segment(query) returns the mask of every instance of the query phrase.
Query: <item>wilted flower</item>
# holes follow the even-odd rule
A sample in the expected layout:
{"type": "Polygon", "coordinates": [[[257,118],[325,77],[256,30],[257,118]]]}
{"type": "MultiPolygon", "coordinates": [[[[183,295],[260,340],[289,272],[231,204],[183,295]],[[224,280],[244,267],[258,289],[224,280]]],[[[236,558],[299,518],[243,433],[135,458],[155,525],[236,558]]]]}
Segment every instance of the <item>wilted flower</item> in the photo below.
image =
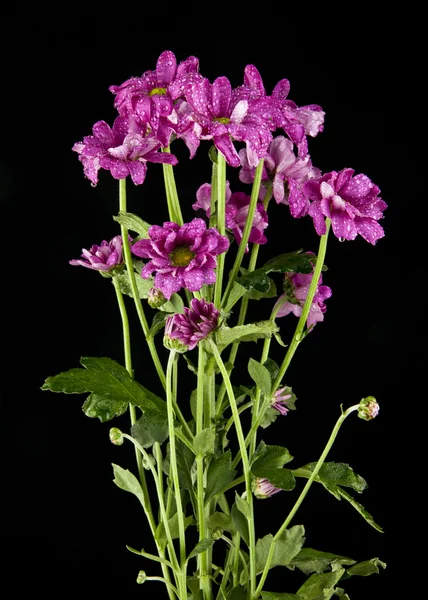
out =
{"type": "Polygon", "coordinates": [[[262,478],[258,477],[253,479],[252,484],[252,490],[255,496],[259,499],[265,499],[283,490],[279,489],[281,488],[277,488],[266,478],[262,478]]]}
{"type": "MultiPolygon", "coordinates": [[[[82,258],[70,260],[69,263],[74,266],[81,266],[102,272],[107,274],[117,267],[123,264],[122,241],[122,237],[118,234],[109,242],[103,240],[100,245],[93,245],[89,250],[85,249],[82,249],[82,258]]],[[[130,236],[128,240],[132,241],[130,236]]]]}
{"type": "Polygon", "coordinates": [[[377,221],[383,217],[383,211],[387,208],[387,204],[378,196],[381,190],[364,174],[354,175],[354,169],[346,168],[339,172],[333,171],[324,175],[320,178],[308,180],[304,185],[305,194],[313,201],[308,211],[313,220],[316,231],[320,236],[326,232],[325,217],[331,219],[332,229],[335,236],[342,240],[353,240],[360,234],[365,240],[374,245],[376,241],[384,236],[384,231],[377,221]]]}
{"type": "MultiPolygon", "coordinates": [[[[279,309],[276,316],[281,317],[286,315],[291,312],[300,318],[305,301],[308,294],[313,275],[313,273],[306,274],[300,273],[286,273],[284,279],[284,285],[285,293],[278,298],[277,304],[286,298],[286,300],[279,309]]],[[[326,306],[324,301],[332,295],[331,288],[322,284],[322,274],[320,274],[319,280],[315,294],[313,298],[306,323],[308,328],[317,323],[324,320],[324,314],[326,311],[326,306]]]]}
{"type": "Polygon", "coordinates": [[[275,392],[271,402],[270,406],[276,410],[282,415],[286,415],[289,411],[289,408],[285,405],[287,405],[287,401],[291,399],[293,395],[289,387],[285,386],[275,392]]]}
{"type": "Polygon", "coordinates": [[[216,281],[215,269],[217,265],[215,256],[226,251],[229,246],[229,240],[214,228],[208,229],[203,219],[195,218],[190,223],[186,223],[181,226],[173,222],[166,222],[161,226],[153,225],[148,230],[149,239],[141,239],[132,246],[132,252],[137,256],[150,259],[143,268],[141,274],[143,278],[147,278],[156,273],[154,283],[157,288],[161,290],[165,297],[169,300],[172,294],[183,288],[193,291],[199,291],[204,284],[210,284],[216,281]]]}
{"type": "Polygon", "coordinates": [[[210,333],[217,328],[219,316],[219,312],[215,307],[213,303],[209,303],[202,299],[193,298],[191,301],[191,308],[184,307],[184,313],[177,313],[168,317],[166,321],[165,332],[165,336],[172,340],[177,340],[190,351],[203,339],[207,338],[210,333]]]}

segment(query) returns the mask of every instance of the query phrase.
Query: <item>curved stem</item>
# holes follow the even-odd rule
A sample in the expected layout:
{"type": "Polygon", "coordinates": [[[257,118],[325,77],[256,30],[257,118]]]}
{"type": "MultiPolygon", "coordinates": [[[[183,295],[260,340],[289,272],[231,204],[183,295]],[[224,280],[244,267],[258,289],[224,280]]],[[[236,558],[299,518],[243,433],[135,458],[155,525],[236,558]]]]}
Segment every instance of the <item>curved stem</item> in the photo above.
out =
{"type": "Polygon", "coordinates": [[[260,595],[265,581],[274,555],[275,545],[277,541],[286,529],[302,503],[318,473],[324,463],[327,456],[336,438],[341,426],[346,418],[353,412],[359,410],[359,404],[352,406],[342,413],[335,425],[326,445],[309,478],[301,493],[287,517],[273,538],[265,566],[254,596],[256,598],[260,595]]]}
{"type": "MultiPolygon", "coordinates": [[[[165,389],[165,375],[160,361],[158,355],[156,347],[153,339],[147,337],[149,328],[139,296],[132,259],[128,236],[128,230],[122,223],[120,226],[123,245],[123,252],[133,297],[136,309],[154,364],[163,388],[165,389]]],[[[119,179],[119,208],[120,212],[127,212],[126,191],[126,179],[119,179]]]]}
{"type": "Polygon", "coordinates": [[[249,506],[250,515],[248,518],[250,562],[250,598],[252,598],[254,593],[256,578],[255,545],[255,528],[254,517],[253,496],[251,486],[251,481],[250,466],[245,444],[244,436],[235,397],[230,379],[217,347],[211,338],[208,338],[209,345],[225,382],[226,388],[235,422],[235,426],[242,460],[246,487],[246,500],[249,506]]]}
{"type": "Polygon", "coordinates": [[[304,304],[295,332],[284,359],[281,365],[273,386],[274,391],[278,388],[285,373],[291,361],[298,346],[303,339],[302,335],[317,288],[325,257],[328,237],[331,221],[327,217],[326,222],[326,233],[320,237],[319,249],[313,274],[307,297],[304,304]]]}

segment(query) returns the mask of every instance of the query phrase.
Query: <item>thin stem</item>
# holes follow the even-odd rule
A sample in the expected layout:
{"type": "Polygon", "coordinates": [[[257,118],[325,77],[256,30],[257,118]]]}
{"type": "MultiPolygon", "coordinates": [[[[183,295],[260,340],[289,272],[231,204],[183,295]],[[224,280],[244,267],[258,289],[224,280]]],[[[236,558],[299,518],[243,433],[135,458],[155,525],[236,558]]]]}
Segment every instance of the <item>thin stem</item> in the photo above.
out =
{"type": "Polygon", "coordinates": [[[313,274],[307,297],[304,304],[295,332],[284,359],[281,365],[273,386],[274,391],[278,388],[285,373],[291,361],[298,346],[303,338],[302,334],[306,324],[306,322],[317,288],[325,258],[328,236],[331,224],[331,220],[326,218],[326,233],[320,237],[319,249],[313,274]]]}
{"type": "Polygon", "coordinates": [[[176,594],[179,599],[180,595],[178,590],[173,584],[161,577],[155,576],[146,576],[144,580],[144,582],[149,581],[158,581],[162,582],[176,594]]]}
{"type": "MultiPolygon", "coordinates": [[[[226,193],[226,161],[224,155],[220,152],[217,153],[217,168],[216,173],[217,191],[217,202],[216,206],[217,220],[217,228],[220,234],[224,236],[226,235],[225,215],[226,193]]],[[[223,279],[223,275],[225,259],[225,253],[217,255],[216,279],[214,293],[214,304],[217,309],[220,309],[221,294],[223,279]]]]}
{"type": "Polygon", "coordinates": [[[255,212],[258,200],[262,174],[264,161],[262,158],[257,165],[254,179],[252,187],[251,197],[244,229],[242,237],[234,263],[230,273],[228,282],[222,300],[221,305],[224,306],[231,288],[239,272],[247,246],[253,224],[255,212]]]}
{"type": "Polygon", "coordinates": [[[178,473],[177,458],[175,439],[174,414],[172,400],[172,391],[171,387],[172,373],[173,366],[177,358],[175,350],[171,350],[169,356],[166,375],[166,388],[167,406],[170,452],[171,477],[174,486],[177,511],[179,534],[180,556],[180,561],[182,572],[181,584],[182,588],[183,598],[186,598],[186,545],[185,536],[184,515],[181,497],[181,490],[178,473]]]}
{"type": "Polygon", "coordinates": [[[253,496],[251,486],[250,466],[245,444],[244,436],[235,397],[229,376],[216,345],[214,343],[211,338],[208,338],[209,345],[225,382],[230,404],[235,421],[235,425],[243,466],[243,471],[245,476],[246,492],[246,500],[249,506],[250,512],[250,516],[248,517],[249,537],[250,565],[250,598],[253,598],[256,580],[255,545],[255,530],[254,517],[253,496]]]}
{"type": "MultiPolygon", "coordinates": [[[[129,242],[127,228],[120,224],[123,247],[124,258],[132,291],[132,294],[139,319],[158,375],[164,390],[165,388],[165,376],[157,351],[155,344],[153,339],[147,337],[149,328],[144,312],[137,287],[129,242]]],[[[119,179],[119,210],[124,213],[127,211],[126,190],[126,179],[119,179]]]]}
{"type": "MultiPolygon", "coordinates": [[[[167,201],[170,220],[179,224],[180,226],[183,225],[183,221],[174,175],[173,166],[169,164],[163,163],[163,170],[167,201]]],[[[165,153],[170,153],[169,147],[161,149],[165,153]]]]}
{"type": "Polygon", "coordinates": [[[318,473],[324,463],[329,452],[345,419],[353,412],[359,410],[359,404],[352,406],[342,413],[336,423],[325,447],[310,476],[296,502],[281,526],[273,538],[265,566],[254,596],[256,598],[261,594],[274,554],[276,543],[288,526],[302,503],[318,473]]]}

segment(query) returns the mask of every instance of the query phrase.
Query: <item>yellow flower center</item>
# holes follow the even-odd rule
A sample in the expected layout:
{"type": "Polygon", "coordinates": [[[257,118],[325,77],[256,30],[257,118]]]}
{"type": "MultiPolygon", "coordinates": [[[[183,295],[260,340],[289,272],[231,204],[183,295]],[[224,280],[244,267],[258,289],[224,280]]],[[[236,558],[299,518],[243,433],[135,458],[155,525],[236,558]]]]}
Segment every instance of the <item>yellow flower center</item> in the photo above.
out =
{"type": "Polygon", "coordinates": [[[214,121],[217,122],[224,124],[228,124],[230,122],[230,118],[224,117],[220,117],[218,118],[214,118],[214,121]]]}
{"type": "Polygon", "coordinates": [[[171,262],[172,266],[187,266],[194,257],[195,253],[190,250],[188,246],[184,245],[176,247],[169,255],[171,262]]]}
{"type": "Polygon", "coordinates": [[[149,92],[149,98],[150,96],[159,95],[166,95],[167,91],[166,88],[154,88],[149,92]]]}

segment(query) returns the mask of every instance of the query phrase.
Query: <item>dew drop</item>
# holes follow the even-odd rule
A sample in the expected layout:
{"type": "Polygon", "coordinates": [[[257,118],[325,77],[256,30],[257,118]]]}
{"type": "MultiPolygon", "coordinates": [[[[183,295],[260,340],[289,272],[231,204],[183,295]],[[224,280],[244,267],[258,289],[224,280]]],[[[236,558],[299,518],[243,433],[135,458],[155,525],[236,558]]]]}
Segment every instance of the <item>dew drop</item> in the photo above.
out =
{"type": "Polygon", "coordinates": [[[344,242],[345,240],[345,238],[341,237],[338,238],[339,242],[344,242]]]}

